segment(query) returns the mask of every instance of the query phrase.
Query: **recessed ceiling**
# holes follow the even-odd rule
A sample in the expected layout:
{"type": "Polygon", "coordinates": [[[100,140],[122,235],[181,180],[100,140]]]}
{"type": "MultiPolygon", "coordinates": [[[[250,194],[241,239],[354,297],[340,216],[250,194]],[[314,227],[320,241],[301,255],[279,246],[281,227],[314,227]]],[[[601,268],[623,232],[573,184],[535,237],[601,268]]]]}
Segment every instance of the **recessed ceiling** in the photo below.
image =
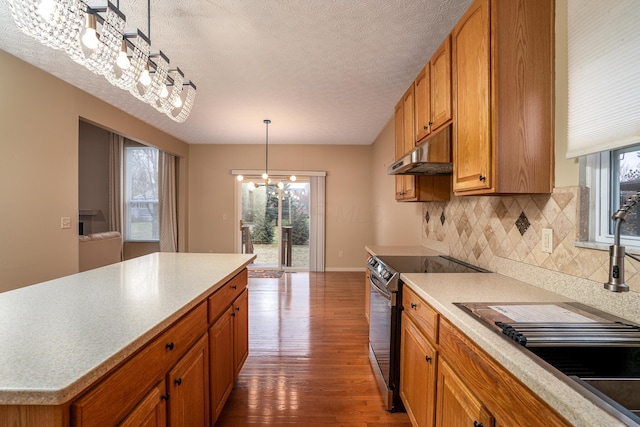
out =
{"type": "MultiPolygon", "coordinates": [[[[393,113],[395,104],[467,8],[472,0],[289,0],[267,1],[245,0],[156,0],[151,2],[150,29],[152,53],[161,50],[169,57],[172,66],[179,66],[197,86],[195,104],[187,121],[179,124],[71,60],[62,52],[47,48],[25,35],[15,26],[5,0],[0,0],[0,49],[40,68],[156,127],[189,143],[198,144],[264,143],[264,119],[271,119],[269,142],[275,144],[371,144],[393,113]]],[[[147,34],[147,0],[122,0],[118,6],[127,17],[127,31],[141,30],[147,34]]],[[[107,1],[90,0],[88,5],[105,6],[107,1]]]]}

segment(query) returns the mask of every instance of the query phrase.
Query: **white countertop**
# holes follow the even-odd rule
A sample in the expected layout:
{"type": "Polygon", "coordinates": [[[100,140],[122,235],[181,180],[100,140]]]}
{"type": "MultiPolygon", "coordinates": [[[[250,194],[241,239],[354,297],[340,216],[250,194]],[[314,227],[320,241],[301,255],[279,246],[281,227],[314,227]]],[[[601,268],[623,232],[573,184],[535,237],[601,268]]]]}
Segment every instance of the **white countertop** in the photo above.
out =
{"type": "Polygon", "coordinates": [[[581,426],[620,426],[624,425],[576,391],[571,386],[537,363],[516,344],[494,331],[467,312],[452,304],[458,302],[550,302],[571,301],[570,299],[528,284],[494,273],[460,273],[452,274],[440,273],[418,274],[401,274],[401,279],[420,296],[463,332],[480,347],[512,373],[521,381],[573,424],[581,426]]]}
{"type": "Polygon", "coordinates": [[[217,289],[251,262],[255,255],[235,254],[156,253],[142,257],[0,294],[0,404],[60,404],[65,403],[123,360],[217,289]]]}

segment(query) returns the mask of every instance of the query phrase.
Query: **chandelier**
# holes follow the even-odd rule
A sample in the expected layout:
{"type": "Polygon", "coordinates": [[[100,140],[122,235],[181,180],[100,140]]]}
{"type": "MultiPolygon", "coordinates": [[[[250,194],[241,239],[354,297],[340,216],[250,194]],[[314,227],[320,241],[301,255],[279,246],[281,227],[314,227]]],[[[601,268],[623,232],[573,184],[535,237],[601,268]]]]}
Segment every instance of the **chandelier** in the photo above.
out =
{"type": "MultiPolygon", "coordinates": [[[[265,170],[261,177],[265,182],[265,186],[268,187],[271,182],[271,178],[268,172],[268,148],[269,136],[268,127],[272,120],[266,119],[263,121],[266,127],[265,146],[265,170]]],[[[280,178],[276,185],[278,189],[284,189],[284,184],[280,178]]],[[[291,175],[288,179],[292,182],[295,182],[297,178],[295,175],[291,175]]],[[[240,174],[236,177],[238,181],[244,181],[244,176],[240,174]]],[[[260,185],[251,182],[256,189],[260,185]]]]}
{"type": "Polygon", "coordinates": [[[26,34],[34,38],[47,47],[66,52],[71,59],[98,75],[104,76],[111,84],[129,92],[138,99],[149,104],[175,121],[181,123],[185,121],[189,115],[195,98],[196,86],[190,81],[184,80],[184,73],[178,68],[170,68],[169,59],[161,51],[151,54],[150,27],[150,0],[148,0],[148,31],[146,36],[139,29],[134,33],[125,33],[126,17],[118,8],[108,1],[106,7],[89,7],[83,0],[7,0],[13,18],[17,26],[26,34]]]}

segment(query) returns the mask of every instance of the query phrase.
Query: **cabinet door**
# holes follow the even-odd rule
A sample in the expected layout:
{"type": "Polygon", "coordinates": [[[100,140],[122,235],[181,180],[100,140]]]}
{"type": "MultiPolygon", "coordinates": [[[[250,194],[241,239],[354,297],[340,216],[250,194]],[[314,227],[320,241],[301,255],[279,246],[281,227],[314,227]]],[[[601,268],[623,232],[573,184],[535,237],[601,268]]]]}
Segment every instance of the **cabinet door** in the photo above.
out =
{"type": "Polygon", "coordinates": [[[469,427],[471,426],[494,427],[494,419],[482,403],[473,394],[454,372],[442,357],[439,361],[438,370],[436,423],[436,427],[469,427]]]}
{"type": "Polygon", "coordinates": [[[430,74],[430,64],[428,63],[417,77],[415,81],[415,122],[416,142],[417,144],[431,133],[432,116],[431,111],[431,102],[432,104],[430,89],[431,79],[430,74]]]}
{"type": "Polygon", "coordinates": [[[167,375],[169,394],[168,406],[169,418],[169,426],[173,427],[184,426],[184,427],[209,425],[209,376],[207,334],[205,334],[185,355],[167,375]]]}
{"type": "MultiPolygon", "coordinates": [[[[400,159],[404,154],[404,133],[403,100],[399,100],[401,101],[396,105],[394,117],[395,133],[395,160],[400,159]]],[[[396,200],[401,200],[404,195],[404,176],[395,176],[395,196],[396,200]]]]}
{"type": "Polygon", "coordinates": [[[234,335],[234,382],[248,356],[249,349],[248,324],[248,291],[246,288],[239,297],[235,301],[233,305],[234,315],[233,323],[234,335]]]}
{"type": "Polygon", "coordinates": [[[415,146],[415,118],[414,114],[415,98],[415,94],[414,85],[412,84],[404,95],[403,100],[403,154],[409,153],[415,146]]]}
{"type": "Polygon", "coordinates": [[[453,148],[454,169],[453,186],[455,191],[465,191],[491,188],[491,171],[492,153],[490,103],[490,36],[489,5],[488,0],[476,0],[455,27],[452,35],[454,103],[453,148]]]}
{"type": "Polygon", "coordinates": [[[215,423],[233,386],[234,378],[234,361],[233,356],[234,348],[233,343],[234,337],[232,315],[234,310],[230,306],[211,327],[209,333],[209,348],[211,381],[210,386],[210,396],[212,424],[215,423]]]}
{"type": "MultiPolygon", "coordinates": [[[[429,124],[431,131],[435,131],[443,125],[451,120],[452,116],[451,91],[451,60],[450,37],[448,36],[432,57],[430,63],[431,71],[430,76],[431,82],[430,84],[431,120],[429,124]]],[[[416,85],[416,106],[418,97],[416,85]]]]}
{"type": "Polygon", "coordinates": [[[402,320],[401,349],[400,382],[400,395],[413,425],[419,427],[433,427],[435,419],[435,411],[436,373],[437,353],[433,347],[421,333],[407,314],[403,311],[402,320]]]}
{"type": "Polygon", "coordinates": [[[156,385],[152,389],[142,400],[127,416],[119,425],[119,427],[163,427],[167,425],[166,420],[166,401],[167,397],[165,389],[165,380],[156,385]]]}

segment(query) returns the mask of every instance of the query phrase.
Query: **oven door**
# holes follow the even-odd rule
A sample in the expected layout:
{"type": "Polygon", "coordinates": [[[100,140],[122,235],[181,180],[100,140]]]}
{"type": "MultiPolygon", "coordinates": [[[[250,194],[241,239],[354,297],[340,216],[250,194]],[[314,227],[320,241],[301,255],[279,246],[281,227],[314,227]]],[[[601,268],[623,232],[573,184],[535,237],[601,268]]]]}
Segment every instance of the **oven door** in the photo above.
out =
{"type": "Polygon", "coordinates": [[[392,341],[392,330],[396,323],[391,321],[395,313],[395,306],[396,294],[388,291],[384,288],[378,286],[379,279],[372,274],[370,278],[370,318],[369,329],[370,359],[378,384],[383,396],[387,410],[393,410],[393,377],[392,360],[393,356],[392,341]]]}

